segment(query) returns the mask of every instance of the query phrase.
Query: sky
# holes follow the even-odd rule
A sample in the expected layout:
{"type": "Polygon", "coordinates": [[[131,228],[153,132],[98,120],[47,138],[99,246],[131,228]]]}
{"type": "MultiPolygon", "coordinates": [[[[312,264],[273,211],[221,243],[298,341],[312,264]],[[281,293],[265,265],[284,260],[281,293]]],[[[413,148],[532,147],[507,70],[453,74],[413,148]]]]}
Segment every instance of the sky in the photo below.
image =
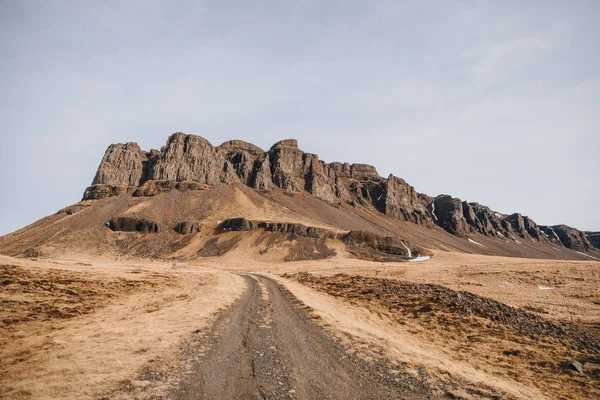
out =
{"type": "Polygon", "coordinates": [[[481,203],[503,213],[521,212],[543,225],[564,223],[582,230],[600,230],[600,155],[600,1],[447,1],[226,1],[160,1],[0,0],[0,235],[12,232],[79,200],[92,179],[109,143],[138,142],[143,149],[160,148],[171,133],[179,131],[201,135],[215,145],[230,139],[243,139],[267,149],[277,140],[297,138],[301,149],[325,160],[374,164],[382,177],[393,173],[428,195],[446,194],[481,203]]]}

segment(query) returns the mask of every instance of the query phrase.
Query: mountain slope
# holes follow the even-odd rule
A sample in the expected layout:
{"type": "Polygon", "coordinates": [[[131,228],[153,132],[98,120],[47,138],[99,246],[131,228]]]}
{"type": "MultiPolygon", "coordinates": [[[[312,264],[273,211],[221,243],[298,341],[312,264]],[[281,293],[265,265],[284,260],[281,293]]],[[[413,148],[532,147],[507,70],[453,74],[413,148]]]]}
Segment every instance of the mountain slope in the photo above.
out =
{"type": "Polygon", "coordinates": [[[465,202],[447,195],[432,197],[418,193],[402,179],[391,175],[387,178],[380,177],[374,166],[335,162],[326,164],[314,154],[302,152],[294,139],[279,141],[267,152],[249,143],[234,140],[215,147],[201,137],[177,133],[170,136],[161,150],[142,151],[136,143],[114,144],[107,149],[91,186],[86,189],[82,201],[18,231],[0,238],[0,252],[12,255],[34,255],[40,253],[66,252],[180,258],[220,255],[230,251],[245,251],[257,257],[289,260],[330,257],[340,253],[373,259],[392,258],[407,259],[434,249],[522,257],[570,259],[600,258],[600,252],[594,248],[584,233],[565,226],[539,226],[531,219],[518,214],[504,215],[479,204],[465,202]],[[242,232],[222,222],[234,218],[245,218],[248,222],[242,232]],[[366,232],[350,235],[350,231],[366,232]]]}

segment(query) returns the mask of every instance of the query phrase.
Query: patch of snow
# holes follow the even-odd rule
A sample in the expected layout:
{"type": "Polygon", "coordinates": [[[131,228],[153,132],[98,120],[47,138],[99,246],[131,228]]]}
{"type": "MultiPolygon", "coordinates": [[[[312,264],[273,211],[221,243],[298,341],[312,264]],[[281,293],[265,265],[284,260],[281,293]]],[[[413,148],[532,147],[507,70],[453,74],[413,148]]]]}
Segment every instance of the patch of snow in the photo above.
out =
{"type": "Polygon", "coordinates": [[[514,239],[516,243],[521,244],[521,242],[519,241],[520,240],[514,239]]]}
{"type": "Polygon", "coordinates": [[[600,259],[597,258],[587,254],[577,251],[578,254],[588,257],[593,259],[598,260],[600,261],[600,259]]]}
{"type": "Polygon", "coordinates": [[[485,247],[485,246],[475,241],[470,238],[468,238],[468,241],[479,246],[484,247],[485,247]]]}
{"type": "Polygon", "coordinates": [[[496,234],[500,236],[504,236],[503,235],[500,231],[496,231],[496,234]]]}
{"type": "Polygon", "coordinates": [[[413,256],[411,255],[411,251],[409,247],[408,248],[402,240],[401,243],[404,246],[408,253],[408,257],[409,257],[413,256]]]}
{"type": "Polygon", "coordinates": [[[418,256],[418,257],[408,260],[410,262],[420,262],[429,260],[432,257],[428,256],[418,256]]]}
{"type": "Polygon", "coordinates": [[[435,204],[436,203],[432,202],[432,215],[437,222],[438,219],[435,213],[435,204]]]}
{"type": "Polygon", "coordinates": [[[542,285],[538,285],[539,290],[551,290],[554,288],[546,286],[542,285]]]}
{"type": "Polygon", "coordinates": [[[501,218],[502,216],[503,215],[497,212],[495,214],[496,217],[501,218]]]}
{"type": "Polygon", "coordinates": [[[553,234],[560,244],[564,247],[564,245],[557,234],[556,233],[551,226],[550,228],[553,234]]]}
{"type": "Polygon", "coordinates": [[[378,202],[381,198],[383,196],[383,192],[382,192],[379,197],[378,197],[376,201],[378,202]]]}

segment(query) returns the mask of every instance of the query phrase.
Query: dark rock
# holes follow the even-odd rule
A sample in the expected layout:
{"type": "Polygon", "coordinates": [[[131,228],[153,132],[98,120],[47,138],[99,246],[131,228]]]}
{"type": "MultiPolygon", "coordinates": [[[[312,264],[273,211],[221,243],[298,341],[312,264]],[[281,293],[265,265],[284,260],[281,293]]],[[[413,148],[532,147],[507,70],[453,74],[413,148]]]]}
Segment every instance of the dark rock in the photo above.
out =
{"type": "Polygon", "coordinates": [[[586,239],[589,241],[591,245],[597,249],[600,249],[600,232],[584,232],[586,239]]]}
{"type": "Polygon", "coordinates": [[[273,179],[271,174],[270,159],[268,155],[263,156],[265,157],[254,160],[254,167],[253,178],[251,179],[250,186],[261,190],[270,190],[273,186],[273,179]]]}
{"type": "Polygon", "coordinates": [[[593,249],[592,245],[588,240],[584,233],[574,228],[564,225],[557,225],[553,226],[539,226],[551,239],[556,238],[559,243],[564,246],[573,250],[584,252],[593,249]]]}
{"type": "Polygon", "coordinates": [[[143,233],[155,233],[159,231],[159,227],[157,223],[152,221],[130,217],[113,217],[107,224],[110,229],[114,231],[120,231],[131,232],[135,231],[143,233]]]}
{"type": "Polygon", "coordinates": [[[95,184],[86,188],[82,201],[83,200],[95,200],[102,199],[127,193],[129,192],[129,186],[121,185],[95,184]]]}
{"type": "Polygon", "coordinates": [[[405,256],[409,256],[409,251],[410,245],[405,245],[401,239],[393,237],[383,237],[371,232],[359,231],[350,231],[340,239],[347,245],[356,246],[365,246],[373,248],[384,253],[405,256]]]}
{"type": "Polygon", "coordinates": [[[518,356],[522,353],[521,352],[520,350],[507,350],[503,351],[503,354],[507,356],[518,356]]]}
{"type": "Polygon", "coordinates": [[[385,185],[385,188],[375,201],[377,202],[383,199],[384,205],[384,210],[385,214],[395,218],[422,224],[432,223],[431,217],[421,202],[414,188],[406,183],[403,179],[390,175],[385,185]]]}
{"type": "Polygon", "coordinates": [[[322,238],[326,236],[328,232],[326,229],[315,227],[308,227],[307,230],[307,236],[313,238],[322,238]]]}
{"type": "Polygon", "coordinates": [[[223,221],[221,225],[222,230],[239,231],[253,231],[256,227],[253,221],[248,220],[244,218],[234,218],[223,221]]]}
{"type": "Polygon", "coordinates": [[[452,197],[448,195],[440,195],[434,199],[435,211],[437,218],[436,223],[452,234],[459,236],[464,236],[472,230],[465,219],[463,214],[462,203],[460,199],[452,197]]]}
{"type": "Polygon", "coordinates": [[[194,234],[200,232],[201,228],[201,224],[194,222],[186,222],[188,221],[180,223],[173,229],[178,233],[183,235],[194,234]]]}
{"type": "Polygon", "coordinates": [[[578,373],[583,375],[584,373],[583,366],[580,362],[576,361],[572,360],[574,361],[566,361],[562,363],[559,365],[561,369],[565,370],[578,372],[578,373]]]}

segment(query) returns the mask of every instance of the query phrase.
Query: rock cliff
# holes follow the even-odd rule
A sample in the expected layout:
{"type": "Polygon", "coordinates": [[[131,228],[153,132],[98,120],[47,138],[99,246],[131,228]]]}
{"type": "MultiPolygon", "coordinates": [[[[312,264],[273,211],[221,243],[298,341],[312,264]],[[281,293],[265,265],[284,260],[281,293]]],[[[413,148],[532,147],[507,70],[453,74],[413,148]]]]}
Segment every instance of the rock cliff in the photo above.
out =
{"type": "MultiPolygon", "coordinates": [[[[268,191],[279,188],[287,192],[306,192],[334,206],[362,207],[376,211],[395,219],[433,227],[437,225],[452,234],[462,237],[477,233],[488,236],[516,241],[520,238],[552,243],[579,251],[587,251],[593,247],[585,233],[563,225],[551,226],[539,226],[528,217],[517,213],[507,215],[496,212],[485,206],[446,195],[432,197],[419,193],[401,178],[391,175],[387,178],[380,177],[374,166],[341,162],[325,163],[315,154],[302,152],[296,139],[288,139],[277,142],[267,151],[242,140],[230,140],[216,147],[202,137],[175,132],[160,150],[143,151],[136,143],[114,144],[108,147],[91,186],[86,189],[83,199],[94,200],[126,194],[137,196],[152,196],[173,190],[202,190],[205,185],[240,183],[262,191],[268,191]]],[[[180,230],[184,235],[199,228],[183,225],[180,230]]],[[[598,246],[597,234],[592,241],[598,246]]]]}

